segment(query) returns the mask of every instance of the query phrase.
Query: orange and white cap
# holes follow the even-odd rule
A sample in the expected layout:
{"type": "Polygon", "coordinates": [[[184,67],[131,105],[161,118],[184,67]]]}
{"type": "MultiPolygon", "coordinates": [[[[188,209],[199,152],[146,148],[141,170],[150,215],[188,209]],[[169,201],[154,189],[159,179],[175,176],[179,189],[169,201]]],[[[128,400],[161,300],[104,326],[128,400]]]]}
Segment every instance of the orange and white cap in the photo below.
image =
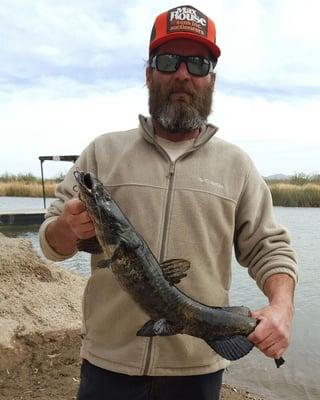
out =
{"type": "Polygon", "coordinates": [[[171,40],[184,38],[185,39],[190,39],[201,43],[208,47],[211,53],[217,58],[220,56],[221,52],[219,48],[216,44],[216,31],[214,22],[200,11],[189,5],[176,7],[165,12],[156,17],[152,30],[150,39],[149,52],[150,53],[159,46],[171,40]]]}

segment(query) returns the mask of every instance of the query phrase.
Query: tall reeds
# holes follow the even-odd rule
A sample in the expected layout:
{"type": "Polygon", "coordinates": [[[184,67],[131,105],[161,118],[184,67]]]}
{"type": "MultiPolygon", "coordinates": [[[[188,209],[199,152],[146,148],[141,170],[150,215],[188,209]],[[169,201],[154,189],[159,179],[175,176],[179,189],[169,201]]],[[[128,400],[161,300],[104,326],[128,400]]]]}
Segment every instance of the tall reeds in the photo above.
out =
{"type": "MultiPolygon", "coordinates": [[[[320,207],[320,175],[309,176],[303,173],[299,173],[285,181],[274,181],[266,180],[272,195],[274,206],[297,207],[320,207]]],[[[11,196],[42,197],[42,188],[41,179],[33,176],[32,174],[24,174],[14,175],[4,174],[0,176],[0,196],[11,196]]],[[[45,181],[45,189],[46,197],[54,197],[55,189],[58,183],[64,178],[61,174],[58,178],[45,181]]]]}
{"type": "MultiPolygon", "coordinates": [[[[42,185],[39,183],[30,183],[15,181],[17,182],[0,182],[0,196],[26,197],[43,197],[43,192],[42,185]]],[[[57,183],[55,182],[45,182],[45,191],[46,197],[54,197],[55,187],[56,189],[57,183]]]]}
{"type": "MultiPolygon", "coordinates": [[[[0,196],[28,197],[42,197],[43,195],[42,182],[40,178],[36,177],[30,173],[17,175],[5,173],[5,174],[0,175],[0,196]]],[[[63,175],[55,179],[45,180],[45,189],[46,197],[54,197],[55,189],[57,185],[63,178],[63,175]]]]}
{"type": "Polygon", "coordinates": [[[285,183],[276,183],[268,184],[272,195],[273,201],[274,206],[295,207],[320,207],[320,184],[307,183],[302,185],[296,185],[289,183],[285,183]]]}

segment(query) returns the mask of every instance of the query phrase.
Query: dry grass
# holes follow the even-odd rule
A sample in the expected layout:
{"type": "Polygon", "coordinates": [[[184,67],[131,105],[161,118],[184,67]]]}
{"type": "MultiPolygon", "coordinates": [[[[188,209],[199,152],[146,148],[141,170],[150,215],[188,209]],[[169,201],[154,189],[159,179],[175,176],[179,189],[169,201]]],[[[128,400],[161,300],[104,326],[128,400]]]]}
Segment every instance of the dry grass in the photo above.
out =
{"type": "MultiPolygon", "coordinates": [[[[300,185],[291,183],[281,182],[267,182],[273,198],[273,202],[275,206],[300,207],[320,207],[320,183],[310,182],[300,185]]],[[[15,181],[11,182],[0,182],[0,196],[34,197],[42,197],[42,184],[37,182],[15,181]]],[[[47,197],[54,197],[54,193],[58,182],[49,180],[45,182],[45,192],[47,197]]]]}
{"type": "MultiPolygon", "coordinates": [[[[43,197],[43,192],[42,185],[39,183],[33,183],[17,181],[12,182],[0,182],[0,196],[28,197],[43,197]]],[[[54,197],[55,189],[58,183],[56,182],[49,181],[45,183],[45,192],[47,197],[54,197]]]]}
{"type": "Polygon", "coordinates": [[[273,198],[273,202],[275,206],[303,207],[320,207],[320,184],[316,183],[308,183],[301,185],[295,185],[291,183],[276,183],[268,184],[273,198]]]}
{"type": "Polygon", "coordinates": [[[269,184],[270,189],[275,189],[285,191],[290,191],[288,192],[295,190],[301,191],[308,190],[320,190],[320,184],[314,183],[309,183],[302,185],[296,185],[291,183],[287,183],[281,182],[279,183],[275,183],[269,184]]]}

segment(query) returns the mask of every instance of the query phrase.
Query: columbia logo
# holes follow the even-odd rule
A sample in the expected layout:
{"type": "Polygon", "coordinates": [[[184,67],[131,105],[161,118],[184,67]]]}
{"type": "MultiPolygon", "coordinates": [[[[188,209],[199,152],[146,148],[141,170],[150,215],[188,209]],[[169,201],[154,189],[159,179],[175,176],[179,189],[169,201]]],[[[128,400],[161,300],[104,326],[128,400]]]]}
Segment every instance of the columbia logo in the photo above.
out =
{"type": "Polygon", "coordinates": [[[200,177],[200,179],[199,177],[200,182],[207,184],[208,184],[217,188],[222,189],[225,187],[221,184],[217,182],[212,181],[207,178],[200,177]]]}

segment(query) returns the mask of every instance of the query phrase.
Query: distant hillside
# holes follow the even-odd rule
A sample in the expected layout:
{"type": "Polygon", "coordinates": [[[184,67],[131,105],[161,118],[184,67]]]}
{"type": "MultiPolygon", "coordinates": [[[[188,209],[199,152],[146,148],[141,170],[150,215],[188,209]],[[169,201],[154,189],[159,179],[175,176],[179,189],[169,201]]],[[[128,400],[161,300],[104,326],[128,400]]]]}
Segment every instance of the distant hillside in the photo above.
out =
{"type": "Polygon", "coordinates": [[[280,181],[284,181],[292,179],[290,178],[292,177],[284,174],[273,174],[275,175],[271,175],[263,178],[266,180],[275,181],[279,180],[280,181]]]}

